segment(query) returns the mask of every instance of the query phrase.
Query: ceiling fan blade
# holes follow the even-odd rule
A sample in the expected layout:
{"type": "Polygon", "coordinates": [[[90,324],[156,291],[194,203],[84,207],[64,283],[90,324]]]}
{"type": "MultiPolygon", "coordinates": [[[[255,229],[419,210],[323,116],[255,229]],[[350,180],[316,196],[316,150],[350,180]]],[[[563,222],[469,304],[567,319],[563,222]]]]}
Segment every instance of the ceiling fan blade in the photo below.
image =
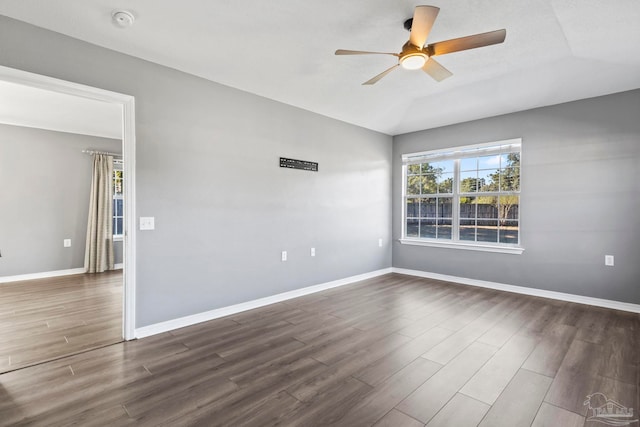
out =
{"type": "Polygon", "coordinates": [[[425,64],[421,69],[435,80],[439,82],[453,75],[452,73],[438,62],[432,58],[429,58],[425,64]]]}
{"type": "Polygon", "coordinates": [[[440,9],[438,7],[430,6],[416,6],[411,26],[410,38],[409,40],[411,44],[421,49],[425,44],[432,27],[440,9]]]}
{"type": "Polygon", "coordinates": [[[429,56],[441,55],[459,51],[477,48],[501,43],[505,40],[506,34],[506,30],[504,29],[493,31],[444,41],[430,44],[426,47],[429,56]]]}
{"type": "Polygon", "coordinates": [[[363,83],[363,85],[373,85],[392,71],[396,69],[399,65],[400,64],[397,64],[377,75],[369,80],[363,83]]]}
{"type": "Polygon", "coordinates": [[[390,55],[398,57],[399,55],[395,53],[379,52],[361,51],[349,50],[339,49],[335,51],[335,55],[358,55],[375,54],[390,55]]]}

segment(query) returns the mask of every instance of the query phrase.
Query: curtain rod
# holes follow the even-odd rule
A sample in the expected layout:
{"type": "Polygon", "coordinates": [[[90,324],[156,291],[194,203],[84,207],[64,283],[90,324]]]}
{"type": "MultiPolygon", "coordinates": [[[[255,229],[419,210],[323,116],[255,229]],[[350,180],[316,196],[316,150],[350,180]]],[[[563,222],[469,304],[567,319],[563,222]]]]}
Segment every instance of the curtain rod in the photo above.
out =
{"type": "Polygon", "coordinates": [[[99,154],[108,155],[116,157],[122,157],[122,154],[107,152],[94,150],[86,149],[81,151],[83,152],[83,153],[91,155],[95,154],[99,154]]]}

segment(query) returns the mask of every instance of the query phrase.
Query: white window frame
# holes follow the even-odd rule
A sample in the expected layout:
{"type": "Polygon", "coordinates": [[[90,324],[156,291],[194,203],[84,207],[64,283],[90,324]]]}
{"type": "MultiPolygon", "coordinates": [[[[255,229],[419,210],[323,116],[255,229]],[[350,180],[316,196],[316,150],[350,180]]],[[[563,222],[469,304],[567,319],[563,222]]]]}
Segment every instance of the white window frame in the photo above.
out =
{"type": "MultiPolygon", "coordinates": [[[[507,140],[464,146],[406,154],[402,154],[402,198],[401,235],[400,244],[480,251],[514,254],[521,254],[524,250],[522,243],[522,217],[518,208],[518,232],[519,240],[518,244],[479,242],[459,240],[460,208],[460,197],[469,197],[469,195],[460,191],[460,159],[470,158],[494,154],[504,154],[512,151],[516,148],[520,151],[520,190],[513,192],[500,192],[506,195],[519,195],[521,206],[522,182],[522,142],[521,138],[507,140]],[[407,211],[407,168],[409,164],[433,162],[443,160],[454,160],[454,173],[452,211],[452,240],[419,237],[406,237],[407,211]]],[[[482,196],[481,192],[472,196],[482,196]]]]}
{"type": "MultiPolygon", "coordinates": [[[[115,185],[115,171],[122,171],[123,175],[122,182],[123,180],[122,186],[123,190],[122,194],[118,195],[115,194],[115,190],[113,193],[113,201],[120,200],[124,200],[124,165],[122,160],[118,159],[114,159],[113,163],[114,165],[113,169],[114,173],[113,180],[115,185]]],[[[125,218],[123,209],[122,215],[118,216],[116,214],[115,204],[114,203],[113,215],[112,220],[119,218],[122,218],[123,229],[121,234],[116,234],[114,228],[113,241],[123,241],[124,235],[124,224],[125,218]]]]}

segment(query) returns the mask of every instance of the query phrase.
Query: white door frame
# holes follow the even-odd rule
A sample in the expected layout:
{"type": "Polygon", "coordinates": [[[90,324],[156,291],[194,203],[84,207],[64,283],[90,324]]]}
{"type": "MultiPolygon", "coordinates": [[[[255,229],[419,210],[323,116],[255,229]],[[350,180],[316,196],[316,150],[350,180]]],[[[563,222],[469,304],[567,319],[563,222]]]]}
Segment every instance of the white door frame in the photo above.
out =
{"type": "Polygon", "coordinates": [[[62,80],[7,67],[0,66],[0,80],[80,97],[116,104],[122,106],[122,129],[124,172],[125,176],[124,189],[125,201],[123,246],[124,250],[123,307],[123,336],[125,340],[135,339],[136,242],[135,169],[136,140],[135,135],[135,101],[133,96],[118,93],[62,80]]]}

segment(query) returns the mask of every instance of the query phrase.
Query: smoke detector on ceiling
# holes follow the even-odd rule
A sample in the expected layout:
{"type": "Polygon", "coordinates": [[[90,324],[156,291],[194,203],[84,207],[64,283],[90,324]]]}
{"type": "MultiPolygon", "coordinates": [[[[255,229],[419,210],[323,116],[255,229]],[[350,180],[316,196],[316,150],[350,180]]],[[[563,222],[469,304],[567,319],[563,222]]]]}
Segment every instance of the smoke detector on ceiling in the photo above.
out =
{"type": "Polygon", "coordinates": [[[130,12],[123,10],[116,10],[112,12],[112,19],[114,24],[118,27],[123,28],[127,28],[132,26],[135,20],[134,15],[130,12]]]}

